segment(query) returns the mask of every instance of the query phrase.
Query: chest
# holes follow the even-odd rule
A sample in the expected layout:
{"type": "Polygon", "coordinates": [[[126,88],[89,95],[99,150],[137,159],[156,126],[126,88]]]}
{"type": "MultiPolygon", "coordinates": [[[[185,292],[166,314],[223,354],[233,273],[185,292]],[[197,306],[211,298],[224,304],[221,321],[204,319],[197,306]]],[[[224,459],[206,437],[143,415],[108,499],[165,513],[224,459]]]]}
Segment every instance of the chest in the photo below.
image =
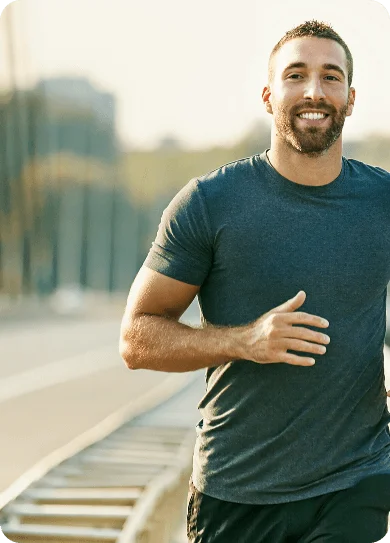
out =
{"type": "Polygon", "coordinates": [[[302,288],[314,295],[321,306],[330,298],[351,308],[351,303],[358,305],[370,298],[380,296],[390,279],[390,211],[377,200],[366,198],[347,199],[319,199],[315,201],[296,198],[291,200],[262,198],[261,205],[248,205],[241,209],[237,208],[223,223],[216,237],[213,271],[219,282],[225,277],[231,288],[238,287],[242,294],[253,298],[266,291],[268,297],[275,293],[275,300],[285,299],[302,288]]]}

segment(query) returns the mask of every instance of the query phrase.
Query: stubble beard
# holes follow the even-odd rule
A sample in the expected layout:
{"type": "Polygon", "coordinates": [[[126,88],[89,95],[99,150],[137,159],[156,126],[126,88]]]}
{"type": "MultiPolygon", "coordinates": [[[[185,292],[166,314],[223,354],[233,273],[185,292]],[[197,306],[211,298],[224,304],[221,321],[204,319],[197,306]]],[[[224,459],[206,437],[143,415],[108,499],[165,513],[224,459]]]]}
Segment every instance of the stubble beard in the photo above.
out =
{"type": "MultiPolygon", "coordinates": [[[[337,140],[340,136],[344,127],[347,110],[349,104],[348,103],[337,112],[336,110],[331,111],[327,110],[331,122],[329,127],[325,129],[321,127],[309,126],[302,129],[297,127],[298,120],[296,111],[289,114],[285,108],[281,107],[275,118],[275,124],[278,135],[295,151],[314,158],[320,156],[330,148],[337,140]]],[[[311,109],[315,109],[324,110],[320,105],[318,108],[311,106],[311,109]]],[[[301,106],[300,110],[304,109],[301,106]]]]}

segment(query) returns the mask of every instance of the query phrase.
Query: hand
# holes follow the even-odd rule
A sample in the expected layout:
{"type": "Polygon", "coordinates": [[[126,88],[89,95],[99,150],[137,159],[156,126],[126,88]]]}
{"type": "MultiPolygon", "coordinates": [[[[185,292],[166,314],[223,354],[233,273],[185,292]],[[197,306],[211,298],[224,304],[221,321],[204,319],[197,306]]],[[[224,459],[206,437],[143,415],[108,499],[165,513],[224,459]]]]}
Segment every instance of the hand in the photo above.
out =
{"type": "Polygon", "coordinates": [[[328,344],[330,339],[327,335],[309,329],[303,326],[295,326],[300,324],[324,328],[328,327],[329,323],[320,317],[303,312],[295,312],[306,300],[306,295],[304,291],[300,291],[295,297],[268,312],[246,327],[248,334],[245,338],[246,344],[246,359],[261,363],[277,363],[284,362],[292,365],[309,366],[314,364],[315,360],[309,357],[303,357],[287,352],[288,350],[303,351],[307,353],[322,354],[326,353],[326,348],[323,344],[328,344]]]}

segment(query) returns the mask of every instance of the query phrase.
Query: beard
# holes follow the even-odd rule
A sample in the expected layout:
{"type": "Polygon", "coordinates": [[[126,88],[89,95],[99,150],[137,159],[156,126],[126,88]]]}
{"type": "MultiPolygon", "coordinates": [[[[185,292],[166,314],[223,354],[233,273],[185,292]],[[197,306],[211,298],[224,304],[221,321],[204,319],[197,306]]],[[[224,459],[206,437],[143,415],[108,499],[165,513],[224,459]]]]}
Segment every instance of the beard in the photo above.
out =
{"type": "Polygon", "coordinates": [[[274,118],[276,128],[278,136],[284,140],[293,150],[313,158],[321,155],[331,147],[340,136],[344,125],[349,102],[338,110],[329,107],[325,110],[323,105],[319,104],[318,105],[310,104],[310,109],[316,109],[329,115],[330,124],[327,128],[312,126],[307,126],[303,128],[298,128],[298,112],[305,108],[305,104],[294,108],[289,114],[286,109],[282,107],[278,108],[277,114],[274,118]]]}

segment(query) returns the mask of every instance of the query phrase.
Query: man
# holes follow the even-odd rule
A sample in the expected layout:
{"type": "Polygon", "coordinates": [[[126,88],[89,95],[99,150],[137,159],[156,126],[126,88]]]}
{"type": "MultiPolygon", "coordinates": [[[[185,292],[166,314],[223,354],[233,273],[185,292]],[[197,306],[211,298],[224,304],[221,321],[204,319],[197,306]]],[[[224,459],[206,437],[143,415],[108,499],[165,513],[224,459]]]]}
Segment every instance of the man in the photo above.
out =
{"type": "Polygon", "coordinates": [[[202,419],[197,426],[197,440],[189,496],[187,524],[190,543],[281,543],[340,542],[371,543],[385,537],[390,506],[390,421],[384,384],[383,345],[386,322],[386,288],[390,278],[390,173],[342,156],[342,130],[346,116],[352,115],[355,99],[352,56],[346,44],[330,26],[316,21],[308,21],[286,33],[270,54],[268,84],[261,95],[267,111],[273,116],[271,148],[261,154],[235,161],[188,183],[165,210],[155,242],[131,289],[121,331],[121,353],[129,368],[176,372],[206,368],[207,389],[199,404],[202,419]],[[204,327],[196,330],[177,321],[197,294],[204,327]]]}

